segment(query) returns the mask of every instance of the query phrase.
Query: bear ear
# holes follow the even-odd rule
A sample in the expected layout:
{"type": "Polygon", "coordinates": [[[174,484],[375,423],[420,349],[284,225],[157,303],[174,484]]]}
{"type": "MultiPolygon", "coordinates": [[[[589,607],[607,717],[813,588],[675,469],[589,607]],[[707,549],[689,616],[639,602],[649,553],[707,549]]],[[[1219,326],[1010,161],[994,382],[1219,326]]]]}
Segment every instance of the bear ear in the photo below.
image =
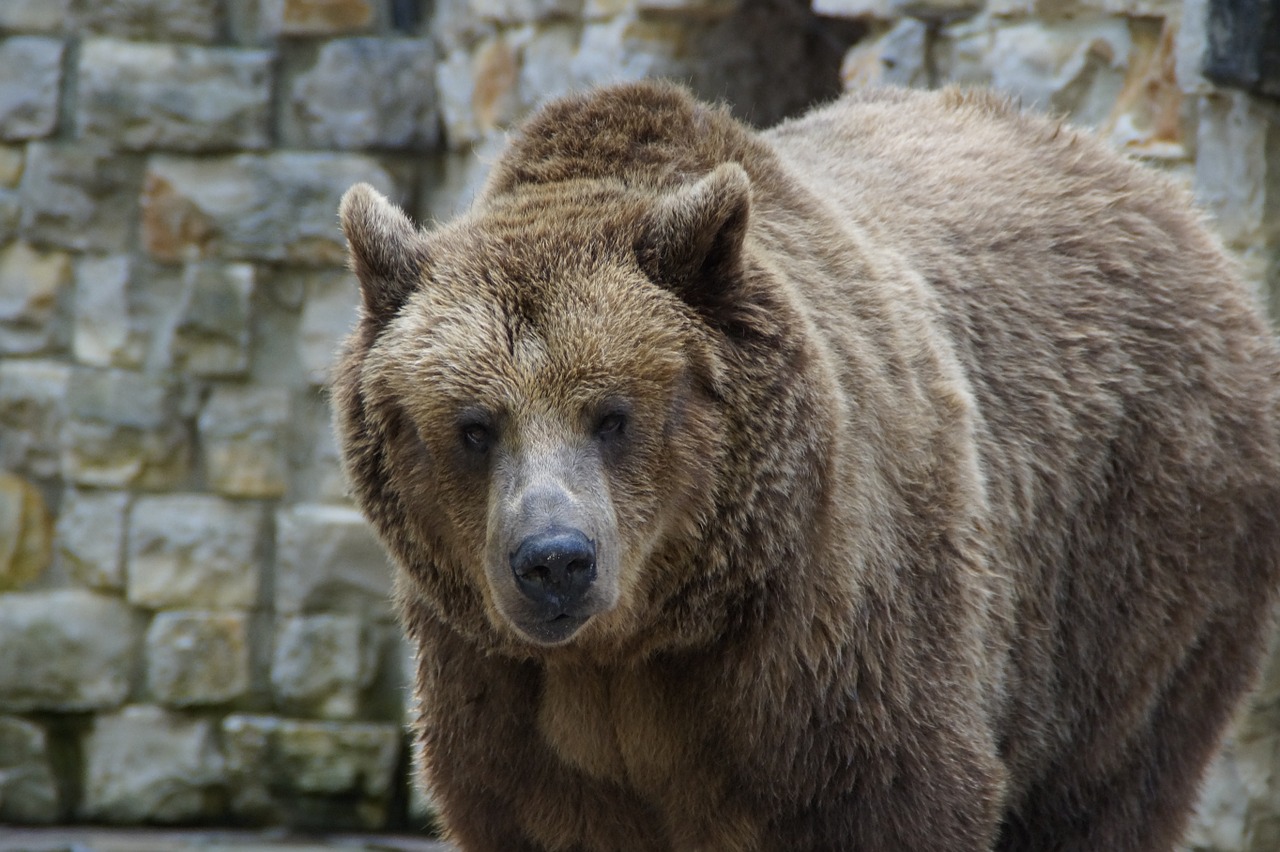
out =
{"type": "Polygon", "coordinates": [[[738,325],[734,315],[742,309],[743,253],[751,203],[750,178],[738,163],[724,163],[695,183],[674,191],[658,202],[642,226],[641,234],[636,243],[636,254],[642,269],[656,283],[669,289],[694,308],[712,325],[723,328],[738,325]]]}
{"type": "Polygon", "coordinates": [[[418,286],[426,256],[426,241],[403,211],[366,182],[351,187],[341,199],[339,210],[341,225],[349,246],[349,264],[359,281],[362,298],[368,315],[378,321],[386,321],[401,307],[411,292],[418,286]]]}

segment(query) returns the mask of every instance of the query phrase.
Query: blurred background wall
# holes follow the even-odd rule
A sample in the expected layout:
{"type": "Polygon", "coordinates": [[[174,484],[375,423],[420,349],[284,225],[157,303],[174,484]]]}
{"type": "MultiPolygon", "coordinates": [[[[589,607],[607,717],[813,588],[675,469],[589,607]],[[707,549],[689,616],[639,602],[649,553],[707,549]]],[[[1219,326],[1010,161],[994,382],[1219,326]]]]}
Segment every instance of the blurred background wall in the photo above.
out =
{"type": "MultiPolygon", "coordinates": [[[[598,82],[671,75],[762,125],[861,84],[987,84],[1100,131],[1118,146],[1188,182],[1261,291],[1274,300],[1280,273],[1280,115],[1259,81],[1221,87],[1205,79],[1206,0],[501,0],[0,0],[0,823],[255,824],[371,829],[427,825],[430,803],[410,788],[403,732],[409,659],[389,611],[390,570],[346,495],[327,422],[325,375],[357,302],[334,212],[350,183],[369,180],[425,222],[465,207],[511,125],[544,99],[598,82]]],[[[1208,785],[1192,848],[1218,852],[1280,850],[1280,667],[1275,667],[1208,785]]]]}

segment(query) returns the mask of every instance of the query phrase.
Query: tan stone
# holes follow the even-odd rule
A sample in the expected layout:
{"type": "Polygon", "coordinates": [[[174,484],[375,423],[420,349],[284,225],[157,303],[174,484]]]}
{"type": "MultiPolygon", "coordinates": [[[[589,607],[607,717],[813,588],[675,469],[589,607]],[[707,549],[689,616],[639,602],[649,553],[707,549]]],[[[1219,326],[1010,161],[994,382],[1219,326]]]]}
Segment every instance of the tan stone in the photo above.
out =
{"type": "Polygon", "coordinates": [[[38,250],[24,242],[15,242],[0,251],[0,351],[23,353],[38,352],[48,347],[55,333],[52,323],[60,295],[71,279],[71,258],[64,252],[38,250]]]}
{"type": "Polygon", "coordinates": [[[476,53],[473,66],[474,84],[471,101],[472,112],[479,129],[483,132],[498,128],[514,119],[518,105],[517,91],[520,61],[516,52],[503,38],[496,38],[485,43],[476,53]]]}
{"type": "Polygon", "coordinates": [[[49,565],[52,553],[52,520],[39,492],[31,483],[12,473],[0,472],[0,592],[18,589],[38,577],[49,565]]]}
{"type": "Polygon", "coordinates": [[[374,4],[368,0],[262,0],[260,7],[260,27],[265,34],[294,36],[305,35],[331,35],[354,32],[368,29],[374,21],[374,4]]]}
{"type": "Polygon", "coordinates": [[[21,178],[25,161],[24,150],[21,146],[13,145],[0,145],[0,187],[7,188],[16,188],[21,178]]]}

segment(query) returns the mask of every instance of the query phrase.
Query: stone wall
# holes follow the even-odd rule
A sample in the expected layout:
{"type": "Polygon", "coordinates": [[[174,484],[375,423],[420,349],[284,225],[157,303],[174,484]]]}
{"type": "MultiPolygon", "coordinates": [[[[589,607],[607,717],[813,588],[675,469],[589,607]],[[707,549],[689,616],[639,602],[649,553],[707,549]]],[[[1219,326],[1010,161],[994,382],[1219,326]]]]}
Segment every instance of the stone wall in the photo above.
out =
{"type": "Polygon", "coordinates": [[[447,215],[467,202],[505,128],[545,97],[605,80],[670,74],[743,106],[743,114],[766,122],[838,91],[839,59],[861,27],[816,23],[804,0],[751,4],[694,0],[0,0],[0,822],[224,823],[373,828],[427,823],[427,803],[409,792],[403,734],[407,657],[389,608],[390,574],[384,557],[346,496],[329,431],[324,385],[336,341],[353,320],[357,297],[335,221],[338,198],[355,181],[369,181],[423,219],[447,215]]]}
{"type": "MultiPolygon", "coordinates": [[[[324,389],[334,343],[351,321],[356,298],[334,219],[338,197],[355,180],[369,180],[423,220],[446,217],[467,203],[510,125],[547,97],[602,81],[676,76],[762,125],[836,93],[841,85],[984,83],[1098,129],[1118,146],[1189,182],[1261,291],[1276,300],[1280,241],[1280,121],[1274,104],[1208,83],[1199,72],[1205,44],[1203,0],[812,0],[616,0],[1,0],[0,10],[0,552],[0,822],[59,821],[253,823],[370,827],[426,823],[428,804],[408,791],[402,733],[407,655],[390,617],[387,564],[346,497],[328,428],[324,389]]],[[[1280,662],[1211,780],[1191,846],[1217,852],[1280,849],[1280,662]]]]}

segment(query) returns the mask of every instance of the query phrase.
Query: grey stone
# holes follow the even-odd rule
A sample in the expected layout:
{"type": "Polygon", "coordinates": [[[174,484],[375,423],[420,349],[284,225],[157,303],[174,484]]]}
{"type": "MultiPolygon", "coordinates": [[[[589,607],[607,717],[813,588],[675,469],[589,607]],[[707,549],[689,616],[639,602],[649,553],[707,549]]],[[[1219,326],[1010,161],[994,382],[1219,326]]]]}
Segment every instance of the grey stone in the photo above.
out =
{"type": "Polygon", "coordinates": [[[199,418],[200,437],[203,445],[207,479],[214,490],[227,496],[269,498],[283,496],[287,485],[287,459],[285,449],[290,421],[289,392],[284,388],[223,386],[215,389],[199,418]]]}
{"type": "Polygon", "coordinates": [[[460,150],[498,129],[508,126],[523,114],[519,89],[521,62],[519,50],[505,35],[499,35],[484,39],[473,51],[460,50],[449,53],[436,67],[436,86],[447,143],[451,149],[460,150]]]}
{"type": "Polygon", "coordinates": [[[420,150],[435,147],[439,134],[439,121],[435,104],[435,90],[431,82],[435,64],[435,51],[431,39],[356,38],[328,42],[321,47],[315,65],[295,80],[288,96],[299,145],[306,147],[349,149],[384,148],[420,150]]]}
{"type": "Polygon", "coordinates": [[[221,725],[232,795],[231,812],[255,817],[269,811],[278,798],[311,797],[338,797],[347,802],[354,796],[358,801],[356,808],[345,807],[347,821],[368,829],[382,827],[387,814],[387,797],[393,787],[402,740],[400,725],[386,724],[311,721],[237,714],[225,717],[221,725]]]}
{"type": "Polygon", "coordinates": [[[6,70],[0,77],[0,138],[11,140],[40,138],[51,135],[56,128],[59,110],[59,92],[62,76],[62,60],[65,46],[62,40],[31,36],[18,36],[0,40],[0,67],[6,70]]]}
{"type": "Polygon", "coordinates": [[[930,83],[927,56],[928,26],[912,18],[899,21],[881,36],[862,41],[847,53],[841,68],[842,82],[847,89],[879,85],[897,85],[926,88],[930,83]]]}
{"type": "Polygon", "coordinates": [[[39,250],[20,240],[0,249],[0,353],[27,354],[36,353],[59,347],[66,335],[58,308],[71,280],[71,259],[65,252],[39,250]]]}
{"type": "MultiPolygon", "coordinates": [[[[73,0],[72,17],[76,27],[81,31],[143,41],[188,40],[209,42],[218,39],[222,25],[222,10],[220,0],[87,0],[73,0]]],[[[65,6],[66,0],[60,0],[65,6]]]]}
{"type": "Polygon", "coordinates": [[[244,375],[250,366],[250,329],[255,278],[255,268],[248,264],[212,264],[196,263],[185,266],[182,285],[183,297],[172,341],[171,364],[193,375],[212,377],[232,377],[244,375]]]}
{"type": "Polygon", "coordinates": [[[1265,244],[1272,236],[1280,219],[1280,132],[1274,112],[1258,100],[1242,93],[1223,92],[1200,99],[1195,182],[1195,198],[1212,214],[1216,230],[1230,244],[1237,247],[1265,244]]]}
{"type": "Polygon", "coordinates": [[[258,0],[258,25],[260,34],[267,37],[284,36],[328,36],[365,31],[376,22],[374,0],[258,0]]]}
{"type": "Polygon", "coordinates": [[[40,726],[16,717],[0,717],[0,822],[24,824],[56,822],[60,814],[58,789],[48,754],[45,731],[40,726]]]}
{"type": "Polygon", "coordinates": [[[130,241],[131,223],[137,220],[137,193],[142,179],[139,160],[118,153],[98,140],[69,143],[34,143],[29,145],[20,191],[23,209],[22,232],[29,240],[71,249],[109,252],[127,250],[130,241]]]}
{"type": "Polygon", "coordinates": [[[139,289],[134,281],[132,257],[126,255],[92,256],[81,259],[76,266],[72,345],[76,360],[83,364],[105,367],[140,368],[146,363],[153,326],[138,299],[139,289]]]}
{"type": "Polygon", "coordinates": [[[564,62],[564,57],[573,55],[578,51],[579,27],[573,23],[547,23],[534,28],[520,46],[521,57],[518,86],[518,97],[523,109],[530,110],[551,99],[571,93],[575,89],[576,81],[568,63],[564,62]]]}
{"type": "Polygon", "coordinates": [[[248,616],[243,612],[167,611],[156,614],[146,635],[147,687],[152,698],[166,706],[183,707],[231,702],[244,696],[250,687],[250,656],[248,616]]]}
{"type": "Polygon", "coordinates": [[[70,0],[4,0],[0,5],[0,30],[11,32],[41,32],[50,33],[60,31],[68,21],[70,0]]]}
{"type": "Polygon", "coordinates": [[[372,682],[377,670],[376,648],[370,640],[361,617],[348,615],[323,614],[281,618],[276,629],[271,678],[273,692],[279,705],[287,711],[335,719],[355,718],[360,708],[360,694],[372,682]]]}
{"type": "Polygon", "coordinates": [[[391,574],[386,556],[358,511],[350,507],[300,503],[277,512],[277,568],[275,588],[275,611],[281,614],[313,613],[326,611],[364,614],[375,617],[391,618],[391,574]]]}
{"type": "Polygon", "coordinates": [[[0,470],[0,592],[21,588],[40,576],[49,565],[52,553],[52,521],[41,494],[32,483],[12,473],[0,470]]]}
{"type": "Polygon", "coordinates": [[[318,271],[305,281],[305,297],[297,336],[299,357],[311,383],[317,385],[328,385],[338,345],[354,325],[360,300],[357,284],[349,273],[318,271]]]}
{"type": "Polygon", "coordinates": [[[127,42],[113,39],[88,39],[81,50],[77,117],[80,133],[109,140],[114,144],[129,150],[172,150],[196,152],[266,148],[270,143],[272,55],[267,51],[127,42]]]}
{"type": "Polygon", "coordinates": [[[63,495],[55,535],[56,552],[73,581],[89,588],[106,591],[122,591],[124,587],[123,561],[127,510],[130,503],[130,495],[122,492],[82,490],[71,488],[63,495]]]}
{"type": "MultiPolygon", "coordinates": [[[[550,18],[575,16],[581,13],[584,4],[582,0],[470,0],[470,6],[474,14],[483,19],[487,19],[506,24],[544,20],[550,18]]],[[[719,4],[724,5],[725,0],[671,0],[675,4],[708,6],[719,4]]],[[[640,0],[640,5],[660,3],[663,0],[640,0]]]]}
{"type": "Polygon", "coordinates": [[[280,261],[310,265],[343,265],[346,247],[339,230],[335,210],[344,191],[357,181],[369,182],[385,193],[398,198],[390,175],[373,159],[357,155],[284,152],[265,155],[244,155],[214,159],[195,159],[158,156],[150,160],[143,193],[142,236],[146,249],[158,260],[169,261],[215,256],[235,260],[280,261]]]}
{"type": "Polygon", "coordinates": [[[63,476],[78,484],[112,488],[132,486],[144,488],[175,488],[186,476],[190,467],[190,441],[182,421],[180,387],[165,378],[130,371],[81,368],[73,371],[68,388],[69,417],[61,433],[63,476]]]}
{"type": "Polygon", "coordinates": [[[58,362],[43,360],[0,359],[0,435],[0,468],[25,471],[37,477],[46,478],[55,475],[59,468],[60,433],[67,414],[66,399],[71,373],[71,368],[58,362]]]}
{"type": "Polygon", "coordinates": [[[153,706],[128,706],[117,714],[99,716],[84,743],[85,777],[80,817],[112,823],[173,823],[206,820],[218,815],[225,784],[225,763],[217,747],[213,724],[210,720],[182,717],[153,706]]]}
{"type": "Polygon", "coordinates": [[[233,503],[210,495],[188,494],[140,497],[133,508],[128,539],[127,575],[129,601],[136,605],[156,609],[251,609],[259,602],[260,542],[264,517],[259,505],[233,503]]]}
{"type": "Polygon", "coordinates": [[[75,711],[104,709],[120,705],[129,694],[139,633],[132,612],[122,601],[79,589],[0,594],[0,686],[0,711],[25,712],[34,710],[75,711]]]}

